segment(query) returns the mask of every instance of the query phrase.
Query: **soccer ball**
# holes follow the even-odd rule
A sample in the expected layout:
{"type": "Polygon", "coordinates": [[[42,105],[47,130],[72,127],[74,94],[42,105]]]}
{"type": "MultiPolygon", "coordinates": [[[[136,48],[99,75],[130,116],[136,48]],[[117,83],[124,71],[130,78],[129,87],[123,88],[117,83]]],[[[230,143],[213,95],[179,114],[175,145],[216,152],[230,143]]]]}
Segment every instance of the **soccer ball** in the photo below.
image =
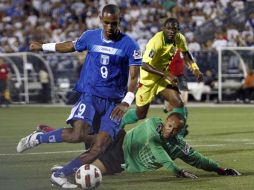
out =
{"type": "Polygon", "coordinates": [[[94,189],[98,187],[102,181],[102,175],[100,169],[95,166],[91,164],[85,164],[78,169],[75,174],[75,180],[77,184],[81,186],[82,190],[83,189],[89,190],[94,189]]]}

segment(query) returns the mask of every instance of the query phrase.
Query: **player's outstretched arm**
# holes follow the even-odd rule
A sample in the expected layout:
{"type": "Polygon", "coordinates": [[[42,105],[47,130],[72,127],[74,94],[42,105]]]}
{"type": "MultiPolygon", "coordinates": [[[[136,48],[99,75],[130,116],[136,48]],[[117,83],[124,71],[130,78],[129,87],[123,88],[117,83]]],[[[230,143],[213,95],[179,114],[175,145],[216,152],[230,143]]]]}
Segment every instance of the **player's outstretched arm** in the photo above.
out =
{"type": "Polygon", "coordinates": [[[38,42],[31,42],[30,46],[30,50],[33,51],[44,51],[57,52],[64,53],[73,52],[75,51],[74,44],[72,41],[65,41],[67,42],[55,43],[47,43],[43,44],[38,42]]]}
{"type": "Polygon", "coordinates": [[[194,58],[193,57],[189,51],[185,51],[187,52],[182,52],[184,57],[185,63],[189,68],[195,76],[199,82],[203,81],[203,75],[201,71],[200,71],[198,66],[195,62],[194,58]]]}
{"type": "Polygon", "coordinates": [[[218,163],[211,159],[210,159],[192,148],[190,148],[187,154],[182,153],[178,154],[178,158],[182,160],[190,165],[200,169],[202,169],[206,171],[211,171],[215,172],[220,175],[233,176],[237,176],[241,175],[241,173],[234,169],[226,168],[225,169],[220,167],[218,163]]]}

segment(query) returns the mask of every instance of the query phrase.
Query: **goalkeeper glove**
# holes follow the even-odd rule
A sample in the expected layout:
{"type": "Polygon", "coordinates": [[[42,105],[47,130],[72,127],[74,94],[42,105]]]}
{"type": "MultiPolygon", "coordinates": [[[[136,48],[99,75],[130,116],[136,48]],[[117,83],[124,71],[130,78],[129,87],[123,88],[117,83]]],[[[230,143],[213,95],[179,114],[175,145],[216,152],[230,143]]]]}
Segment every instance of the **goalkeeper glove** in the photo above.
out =
{"type": "Polygon", "coordinates": [[[183,170],[178,171],[176,175],[176,177],[181,178],[189,178],[193,179],[198,178],[197,176],[187,171],[182,169],[183,170]]]}
{"type": "Polygon", "coordinates": [[[221,168],[216,172],[220,175],[231,176],[240,176],[241,174],[241,173],[234,169],[226,168],[225,169],[221,168]]]}

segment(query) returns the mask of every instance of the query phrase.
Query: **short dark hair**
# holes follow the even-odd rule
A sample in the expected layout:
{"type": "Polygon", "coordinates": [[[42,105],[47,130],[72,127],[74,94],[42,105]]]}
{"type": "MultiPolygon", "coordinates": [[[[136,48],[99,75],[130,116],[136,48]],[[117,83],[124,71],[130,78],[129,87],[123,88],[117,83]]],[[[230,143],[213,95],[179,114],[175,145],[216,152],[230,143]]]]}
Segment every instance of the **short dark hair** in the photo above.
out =
{"type": "Polygon", "coordinates": [[[179,127],[182,128],[184,127],[186,122],[186,118],[181,114],[177,112],[172,112],[166,117],[169,118],[171,116],[175,115],[178,119],[183,121],[183,124],[179,127]]]}
{"type": "Polygon", "coordinates": [[[179,31],[180,27],[178,20],[176,18],[170,17],[171,18],[167,18],[164,22],[163,25],[165,28],[167,24],[168,25],[169,22],[171,25],[176,25],[179,31]]]}
{"type": "Polygon", "coordinates": [[[102,10],[102,15],[106,12],[112,14],[120,14],[120,10],[118,6],[114,4],[108,4],[104,6],[102,10]]]}

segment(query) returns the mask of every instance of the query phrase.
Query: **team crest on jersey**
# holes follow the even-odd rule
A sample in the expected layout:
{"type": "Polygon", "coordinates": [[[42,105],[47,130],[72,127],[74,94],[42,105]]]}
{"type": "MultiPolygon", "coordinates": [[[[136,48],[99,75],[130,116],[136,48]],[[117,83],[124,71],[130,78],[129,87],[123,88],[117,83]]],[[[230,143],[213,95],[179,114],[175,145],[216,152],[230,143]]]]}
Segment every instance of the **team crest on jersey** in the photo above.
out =
{"type": "Polygon", "coordinates": [[[153,51],[152,49],[149,54],[149,57],[152,58],[154,57],[155,53],[154,49],[153,51]]]}
{"type": "Polygon", "coordinates": [[[182,150],[185,155],[188,155],[191,147],[189,147],[191,146],[186,143],[184,149],[182,150]]]}
{"type": "Polygon", "coordinates": [[[109,63],[109,57],[110,56],[101,54],[100,63],[103,65],[108,65],[109,63]]]}
{"type": "Polygon", "coordinates": [[[134,59],[141,59],[142,58],[142,54],[141,50],[134,50],[134,51],[133,55],[134,59]]]}

